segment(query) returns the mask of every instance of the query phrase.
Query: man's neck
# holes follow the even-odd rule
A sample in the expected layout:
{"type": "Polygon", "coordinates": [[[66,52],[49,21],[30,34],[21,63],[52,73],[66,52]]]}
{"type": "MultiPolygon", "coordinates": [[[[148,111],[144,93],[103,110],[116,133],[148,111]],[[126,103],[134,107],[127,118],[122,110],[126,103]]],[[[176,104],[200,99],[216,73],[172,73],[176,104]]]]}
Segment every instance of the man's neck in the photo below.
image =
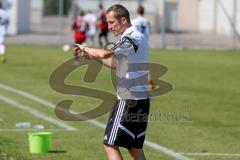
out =
{"type": "Polygon", "coordinates": [[[129,28],[133,25],[129,24],[128,24],[121,33],[121,35],[129,28]]]}

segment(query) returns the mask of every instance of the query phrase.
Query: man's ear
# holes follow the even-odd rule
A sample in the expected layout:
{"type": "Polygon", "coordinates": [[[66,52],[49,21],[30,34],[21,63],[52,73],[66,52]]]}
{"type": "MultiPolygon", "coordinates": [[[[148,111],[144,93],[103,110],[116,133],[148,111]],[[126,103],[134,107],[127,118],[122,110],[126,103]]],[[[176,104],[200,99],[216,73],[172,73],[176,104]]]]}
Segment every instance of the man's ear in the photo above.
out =
{"type": "Polygon", "coordinates": [[[126,24],[127,23],[127,19],[124,17],[122,17],[121,20],[122,24],[126,24]]]}

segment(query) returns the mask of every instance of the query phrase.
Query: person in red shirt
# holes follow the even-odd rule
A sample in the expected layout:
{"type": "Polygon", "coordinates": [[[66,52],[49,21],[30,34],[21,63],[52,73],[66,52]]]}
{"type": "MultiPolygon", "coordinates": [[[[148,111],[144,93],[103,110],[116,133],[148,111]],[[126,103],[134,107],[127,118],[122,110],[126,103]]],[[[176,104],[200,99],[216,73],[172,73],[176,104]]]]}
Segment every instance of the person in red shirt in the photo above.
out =
{"type": "Polygon", "coordinates": [[[103,47],[104,46],[102,40],[103,37],[105,40],[106,45],[108,42],[108,26],[106,18],[106,14],[104,10],[103,11],[103,7],[100,3],[99,8],[99,13],[98,22],[99,34],[98,38],[100,47],[103,47]]]}
{"type": "MultiPolygon", "coordinates": [[[[76,18],[75,16],[74,22],[72,26],[72,30],[74,31],[74,39],[75,43],[79,44],[83,44],[86,41],[87,37],[87,33],[89,26],[87,22],[84,18],[85,13],[83,12],[85,11],[80,11],[79,13],[78,11],[76,18]]],[[[78,60],[78,57],[75,53],[75,59],[78,60]]]]}

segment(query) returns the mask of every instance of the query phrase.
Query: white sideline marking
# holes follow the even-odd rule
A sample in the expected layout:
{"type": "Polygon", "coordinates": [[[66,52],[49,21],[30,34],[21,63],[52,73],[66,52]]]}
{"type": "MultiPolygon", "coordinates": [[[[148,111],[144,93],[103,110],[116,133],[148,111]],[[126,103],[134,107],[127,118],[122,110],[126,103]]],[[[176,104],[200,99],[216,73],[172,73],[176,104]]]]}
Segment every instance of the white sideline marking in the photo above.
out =
{"type": "Polygon", "coordinates": [[[23,110],[33,115],[50,123],[65,129],[71,131],[77,130],[76,129],[76,128],[71,127],[65,124],[61,121],[54,119],[48,116],[43,113],[31,108],[31,107],[24,105],[20,104],[20,103],[9,98],[4,96],[0,95],[0,100],[4,101],[4,102],[9,104],[16,108],[23,110]]]}
{"type": "MultiPolygon", "coordinates": [[[[0,84],[0,88],[1,88],[10,92],[16,93],[33,101],[37,102],[46,106],[50,108],[55,109],[55,107],[56,105],[50,102],[38,97],[24,91],[22,91],[18,89],[13,88],[9,86],[5,85],[1,83],[0,84]]],[[[99,122],[95,120],[88,120],[87,122],[91,123],[92,124],[101,128],[105,129],[106,125],[99,122]]]]}
{"type": "Polygon", "coordinates": [[[236,154],[224,153],[179,153],[183,155],[194,156],[219,156],[234,157],[240,157],[240,154],[236,154]]]}
{"type": "Polygon", "coordinates": [[[17,129],[0,129],[0,132],[17,132],[32,131],[64,131],[61,129],[40,129],[26,128],[19,128],[17,129]]]}
{"type": "Polygon", "coordinates": [[[19,94],[20,95],[27,98],[39,103],[49,107],[51,108],[55,108],[55,105],[47,101],[37,97],[24,91],[19,90],[3,84],[1,82],[0,84],[0,88],[1,88],[8,91],[19,94]]]}
{"type": "MultiPolygon", "coordinates": [[[[46,106],[50,108],[51,108],[55,109],[55,105],[52,103],[38,97],[24,91],[19,90],[3,84],[1,82],[0,84],[0,88],[4,89],[11,92],[16,93],[33,101],[37,102],[46,106]]],[[[191,160],[191,159],[187,157],[180,154],[181,153],[176,153],[176,152],[158,144],[147,140],[146,139],[144,144],[149,147],[160,151],[171,157],[173,157],[177,159],[178,160],[191,160]]],[[[87,122],[92,124],[103,129],[105,129],[106,125],[102,123],[95,120],[89,120],[85,122],[87,122]]]]}
{"type": "Polygon", "coordinates": [[[184,156],[180,153],[178,153],[165,147],[160,145],[153,142],[151,142],[147,140],[143,143],[146,145],[157,150],[159,150],[165,153],[165,154],[175,158],[178,160],[191,160],[191,159],[185,156],[184,156]]]}

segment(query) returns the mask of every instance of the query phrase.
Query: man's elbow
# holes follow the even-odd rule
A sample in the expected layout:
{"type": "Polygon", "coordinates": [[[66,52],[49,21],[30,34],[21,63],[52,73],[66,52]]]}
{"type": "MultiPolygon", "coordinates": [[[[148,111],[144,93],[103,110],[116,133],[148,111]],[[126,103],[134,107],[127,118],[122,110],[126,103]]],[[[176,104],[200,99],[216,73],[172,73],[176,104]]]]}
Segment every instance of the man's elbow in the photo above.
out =
{"type": "Polygon", "coordinates": [[[115,67],[117,66],[113,65],[112,64],[111,69],[115,70],[117,68],[115,67]]]}
{"type": "Polygon", "coordinates": [[[105,54],[100,54],[99,57],[101,59],[106,59],[107,58],[105,54]]]}
{"type": "Polygon", "coordinates": [[[106,52],[99,55],[100,60],[101,59],[106,59],[112,56],[112,53],[108,52],[106,52]]]}

